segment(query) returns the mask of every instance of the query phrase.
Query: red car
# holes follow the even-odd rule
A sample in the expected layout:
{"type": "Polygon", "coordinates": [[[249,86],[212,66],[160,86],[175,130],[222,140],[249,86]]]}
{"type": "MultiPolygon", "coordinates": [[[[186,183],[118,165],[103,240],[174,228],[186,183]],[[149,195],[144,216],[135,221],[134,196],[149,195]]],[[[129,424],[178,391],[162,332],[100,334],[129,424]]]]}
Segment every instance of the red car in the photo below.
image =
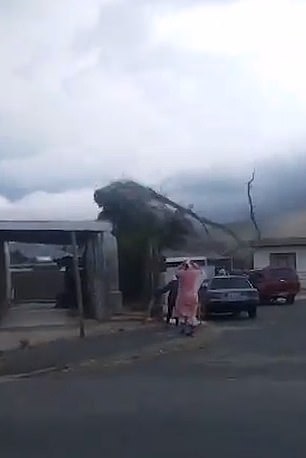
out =
{"type": "Polygon", "coordinates": [[[300,284],[298,276],[294,269],[288,268],[267,267],[260,270],[254,270],[249,273],[249,281],[255,286],[259,292],[260,298],[260,302],[263,304],[267,303],[280,298],[286,299],[287,304],[293,304],[296,296],[300,290],[300,284]]]}

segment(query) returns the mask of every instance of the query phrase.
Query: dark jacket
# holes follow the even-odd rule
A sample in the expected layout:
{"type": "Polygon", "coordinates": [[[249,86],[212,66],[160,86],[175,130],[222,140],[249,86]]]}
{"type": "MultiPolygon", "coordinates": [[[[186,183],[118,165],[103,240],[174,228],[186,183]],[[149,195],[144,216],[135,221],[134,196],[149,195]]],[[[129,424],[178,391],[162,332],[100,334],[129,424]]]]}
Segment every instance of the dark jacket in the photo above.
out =
{"type": "Polygon", "coordinates": [[[157,289],[154,295],[156,299],[160,298],[165,293],[169,292],[168,297],[168,305],[169,307],[173,307],[175,306],[178,290],[178,280],[176,280],[178,279],[172,280],[167,284],[164,287],[157,289]]]}

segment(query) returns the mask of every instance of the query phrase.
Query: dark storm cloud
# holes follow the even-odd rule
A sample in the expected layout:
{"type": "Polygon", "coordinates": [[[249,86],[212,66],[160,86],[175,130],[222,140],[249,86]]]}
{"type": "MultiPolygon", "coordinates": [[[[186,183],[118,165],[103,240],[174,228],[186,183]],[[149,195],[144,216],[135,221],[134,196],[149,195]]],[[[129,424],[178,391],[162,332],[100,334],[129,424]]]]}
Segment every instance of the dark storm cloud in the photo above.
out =
{"type": "MultiPolygon", "coordinates": [[[[161,185],[162,191],[175,200],[185,205],[192,204],[197,211],[209,217],[224,221],[242,220],[248,218],[247,182],[253,170],[247,170],[234,172],[224,167],[215,168],[202,172],[198,171],[173,175],[161,185]]],[[[288,159],[280,159],[276,157],[261,162],[256,168],[256,175],[252,190],[256,212],[259,219],[292,211],[306,209],[306,182],[305,178],[306,168],[306,157],[299,155],[288,159]]],[[[85,187],[94,189],[98,184],[104,185],[108,179],[100,175],[101,180],[99,183],[99,174],[82,178],[81,174],[73,180],[66,181],[62,179],[53,183],[49,182],[42,186],[41,181],[36,184],[32,183],[31,190],[10,182],[1,176],[0,189],[0,194],[12,201],[17,200],[29,193],[42,190],[48,192],[64,192],[73,188],[78,189],[85,187]]]]}
{"type": "MultiPolygon", "coordinates": [[[[265,19],[262,24],[243,5],[256,2],[237,2],[233,11],[225,6],[235,1],[226,0],[118,0],[105,2],[100,0],[67,0],[63,2],[28,0],[26,6],[19,0],[3,1],[1,8],[10,13],[2,18],[0,54],[2,61],[0,123],[0,194],[15,201],[10,213],[23,195],[31,196],[35,215],[46,208],[44,198],[37,191],[56,193],[85,188],[84,207],[91,201],[94,188],[123,175],[157,186],[166,176],[168,194],[176,200],[195,205],[196,209],[221,220],[241,219],[248,215],[246,182],[251,171],[244,167],[258,155],[264,157],[300,138],[305,131],[305,94],[303,54],[299,47],[303,37],[292,40],[292,27],[283,20],[291,6],[280,8],[280,19],[262,1],[257,15],[265,19]],[[204,8],[187,13],[193,5],[216,6],[211,31],[209,15],[204,8]],[[212,167],[209,172],[182,174],[191,163],[200,170],[212,167]],[[227,161],[237,166],[236,175],[218,165],[227,161]],[[160,36],[158,22],[164,17],[163,29],[171,31],[160,36]],[[281,46],[283,30],[287,30],[286,46],[281,46]],[[277,58],[279,48],[283,50],[280,66],[277,58]],[[231,28],[219,27],[221,18],[231,28]],[[186,22],[181,8],[186,8],[186,22]],[[229,39],[237,33],[238,40],[229,39]]],[[[304,180],[305,160],[301,159],[299,164],[272,159],[258,164],[254,193],[257,211],[261,214],[303,207],[305,191],[304,180]]],[[[66,193],[64,215],[70,199],[79,206],[80,193],[70,196],[66,193]]],[[[20,209],[26,206],[21,198],[20,209]]],[[[306,142],[300,141],[301,151],[306,142]]]]}
{"type": "Polygon", "coordinates": [[[280,213],[287,210],[306,209],[306,203],[305,199],[306,193],[306,182],[305,178],[306,168],[306,159],[305,155],[300,155],[291,157],[286,160],[280,160],[276,157],[270,159],[265,166],[258,168],[258,185],[254,186],[254,194],[258,203],[258,212],[264,212],[265,214],[274,213],[280,213]]]}
{"type": "Polygon", "coordinates": [[[0,196],[3,196],[13,201],[21,198],[32,193],[43,191],[44,192],[52,193],[65,192],[74,189],[90,188],[94,189],[98,183],[104,184],[107,179],[98,169],[96,173],[92,173],[82,176],[82,171],[76,176],[68,178],[61,176],[52,180],[48,180],[48,169],[40,170],[40,176],[35,175],[35,181],[30,179],[32,171],[31,170],[23,171],[27,176],[20,177],[20,180],[14,181],[4,175],[1,170],[1,160],[0,163],[0,196]]]}
{"type": "MultiPolygon", "coordinates": [[[[210,172],[198,173],[173,177],[163,188],[172,197],[176,197],[185,204],[193,204],[197,211],[210,217],[225,221],[230,221],[246,219],[248,215],[247,182],[249,178],[248,174],[242,175],[234,174],[225,170],[220,169],[210,172]]],[[[263,218],[293,211],[306,209],[306,182],[305,178],[306,168],[306,157],[301,155],[287,160],[275,157],[260,164],[256,170],[256,176],[252,190],[255,207],[258,218],[263,218]]]]}
{"type": "Polygon", "coordinates": [[[27,195],[27,190],[13,186],[8,186],[4,184],[0,183],[0,196],[1,196],[7,199],[12,202],[18,200],[26,195],[27,195]]]}

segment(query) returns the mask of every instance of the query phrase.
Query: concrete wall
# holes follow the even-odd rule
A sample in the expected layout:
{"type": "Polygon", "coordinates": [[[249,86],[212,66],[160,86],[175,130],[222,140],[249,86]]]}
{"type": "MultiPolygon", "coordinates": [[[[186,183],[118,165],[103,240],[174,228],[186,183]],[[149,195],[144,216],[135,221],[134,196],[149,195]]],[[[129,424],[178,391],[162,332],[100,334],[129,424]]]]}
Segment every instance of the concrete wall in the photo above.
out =
{"type": "Polygon", "coordinates": [[[109,306],[111,309],[113,314],[118,314],[122,312],[122,295],[119,289],[119,273],[118,250],[117,239],[113,236],[111,232],[104,232],[103,237],[103,248],[105,267],[106,280],[108,284],[108,294],[109,306]]]}
{"type": "MultiPolygon", "coordinates": [[[[119,289],[118,256],[116,240],[109,231],[104,233],[95,233],[88,241],[88,247],[86,256],[87,284],[88,290],[91,300],[91,311],[96,319],[101,320],[105,319],[115,313],[120,313],[122,305],[121,293],[119,289]]],[[[5,300],[6,296],[11,297],[12,289],[14,292],[14,303],[29,301],[53,301],[58,293],[63,291],[63,273],[55,269],[37,269],[19,270],[15,269],[11,272],[12,276],[12,283],[9,287],[5,273],[5,266],[10,264],[6,262],[3,250],[1,258],[1,245],[0,248],[0,308],[4,310],[5,300]]]]}
{"type": "Polygon", "coordinates": [[[260,269],[269,266],[270,262],[270,253],[296,253],[296,268],[303,288],[306,288],[306,246],[300,247],[284,246],[282,247],[273,247],[257,248],[254,254],[254,269],[260,269]]]}
{"type": "Polygon", "coordinates": [[[53,301],[58,293],[64,290],[64,273],[57,270],[46,270],[12,271],[12,287],[14,291],[14,302],[39,301],[53,301]]]}
{"type": "Polygon", "coordinates": [[[9,268],[9,253],[8,244],[0,241],[0,319],[5,315],[8,309],[10,304],[10,300],[11,280],[9,268]]]}

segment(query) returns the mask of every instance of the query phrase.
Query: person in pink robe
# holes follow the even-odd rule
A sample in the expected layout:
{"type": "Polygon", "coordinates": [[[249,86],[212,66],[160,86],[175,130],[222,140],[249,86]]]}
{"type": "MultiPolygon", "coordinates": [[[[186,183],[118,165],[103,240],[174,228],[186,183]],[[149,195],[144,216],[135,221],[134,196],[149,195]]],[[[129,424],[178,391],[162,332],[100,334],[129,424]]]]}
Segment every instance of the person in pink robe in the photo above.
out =
{"type": "Polygon", "coordinates": [[[199,303],[199,291],[203,277],[202,271],[198,265],[191,261],[185,261],[179,268],[177,272],[178,284],[178,291],[175,309],[175,315],[183,326],[182,329],[182,333],[189,335],[193,335],[194,330],[197,320],[197,314],[199,303]]]}

